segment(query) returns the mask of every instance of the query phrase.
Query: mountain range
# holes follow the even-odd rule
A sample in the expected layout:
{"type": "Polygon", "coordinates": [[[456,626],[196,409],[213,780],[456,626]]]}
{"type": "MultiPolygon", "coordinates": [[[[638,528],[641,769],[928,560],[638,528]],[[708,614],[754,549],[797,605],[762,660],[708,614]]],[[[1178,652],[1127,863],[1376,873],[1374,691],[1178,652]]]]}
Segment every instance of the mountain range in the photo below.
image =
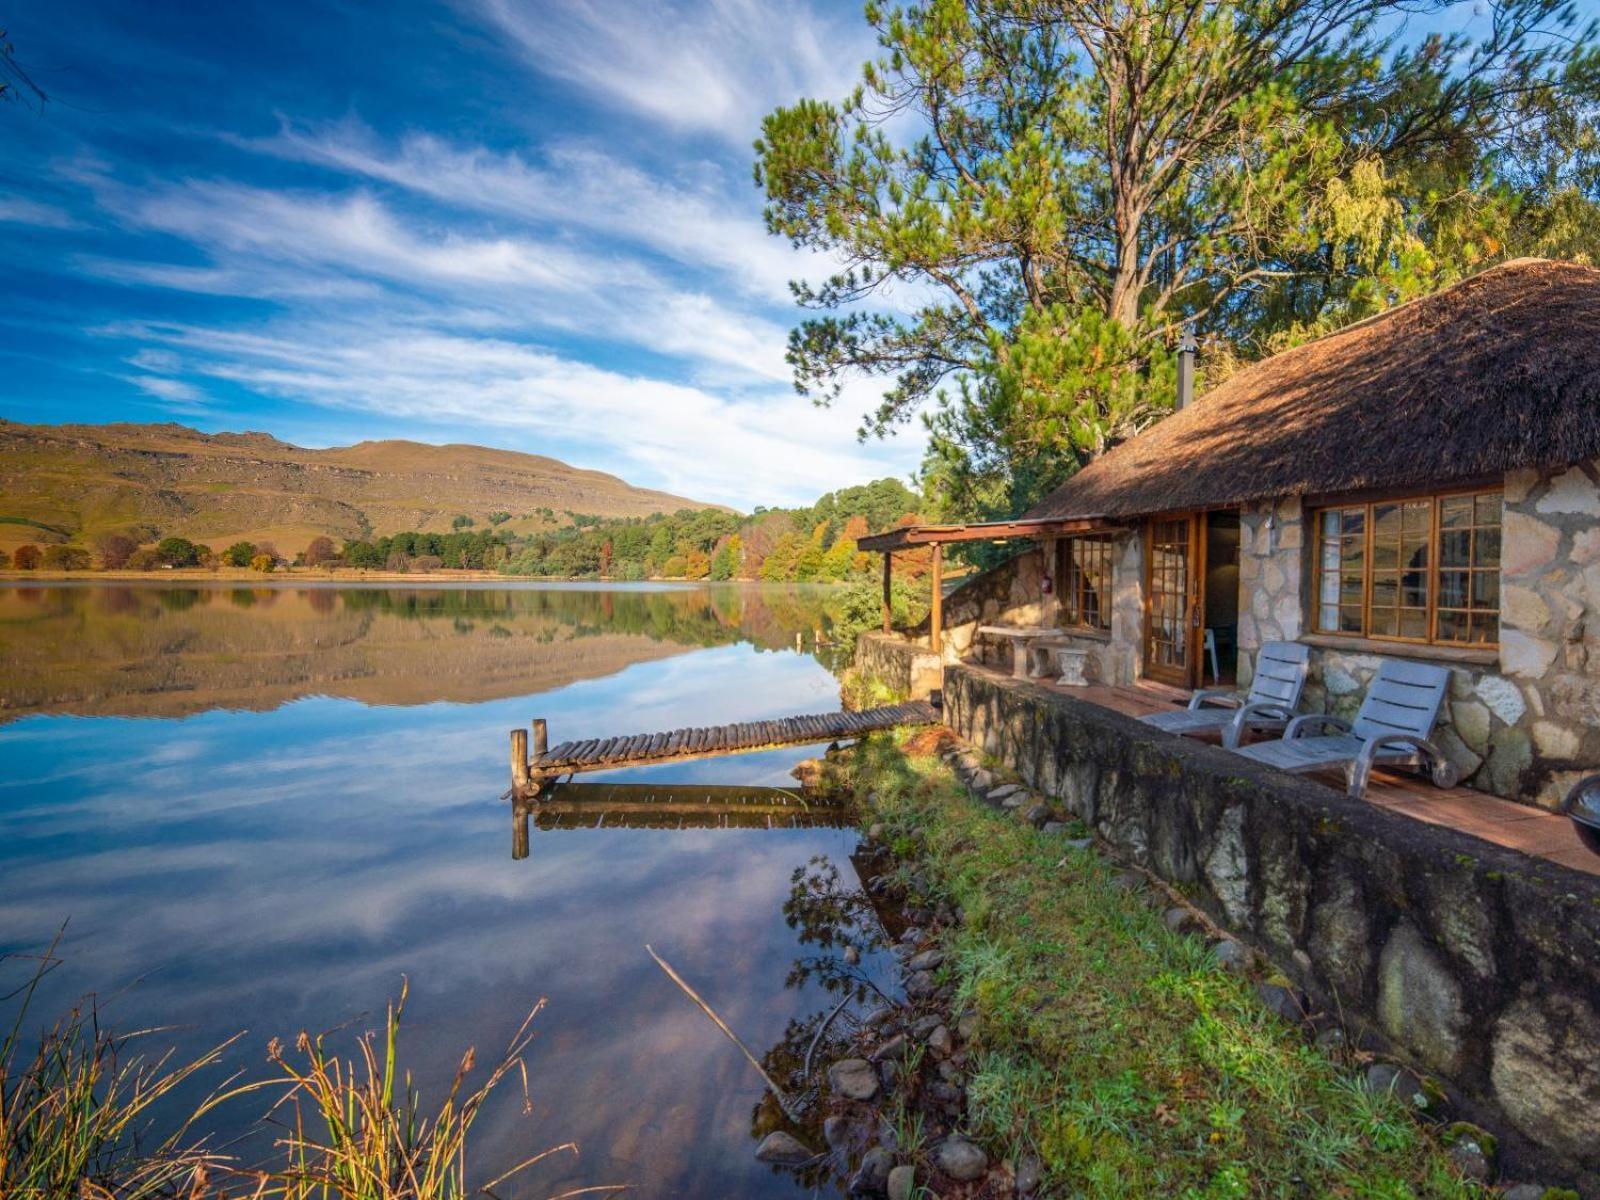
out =
{"type": "Polygon", "coordinates": [[[461,516],[483,529],[493,517],[507,532],[528,533],[568,523],[573,515],[632,517],[717,506],[633,485],[601,471],[579,469],[553,458],[465,444],[432,445],[400,440],[362,442],[351,446],[308,450],[259,432],[209,434],[178,424],[30,425],[0,419],[0,550],[23,543],[84,542],[103,530],[136,531],[142,541],[177,535],[218,547],[237,541],[270,542],[291,553],[320,533],[340,540],[411,531],[448,532],[461,516]]]}

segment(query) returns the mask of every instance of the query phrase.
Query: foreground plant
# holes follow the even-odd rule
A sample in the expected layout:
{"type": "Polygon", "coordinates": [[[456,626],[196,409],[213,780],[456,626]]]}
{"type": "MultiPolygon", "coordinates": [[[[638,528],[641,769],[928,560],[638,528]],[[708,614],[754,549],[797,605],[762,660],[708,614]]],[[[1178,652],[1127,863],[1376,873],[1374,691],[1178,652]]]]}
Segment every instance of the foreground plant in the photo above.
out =
{"type": "MultiPolygon", "coordinates": [[[[287,1108],[291,1115],[279,1144],[287,1152],[287,1166],[259,1174],[257,1195],[288,1200],[457,1200],[479,1190],[493,1196],[493,1189],[551,1155],[577,1151],[577,1143],[565,1142],[527,1158],[479,1189],[469,1189],[467,1166],[468,1133],[491,1093],[507,1076],[517,1072],[522,1084],[524,1112],[531,1111],[524,1052],[533,1039],[532,1024],[546,1002],[536,1003],[482,1084],[468,1092],[466,1083],[475,1066],[475,1050],[466,1050],[443,1102],[431,1116],[424,1113],[409,1070],[402,1071],[398,1057],[400,1028],[409,986],[403,981],[399,999],[388,1007],[381,1058],[371,1030],[358,1040],[358,1057],[342,1061],[325,1047],[326,1035],[299,1034],[295,1044],[296,1058],[291,1058],[277,1038],[269,1044],[269,1059],[279,1072],[276,1078],[246,1089],[287,1087],[273,1110],[287,1108]]],[[[571,1196],[621,1190],[607,1185],[562,1193],[571,1196]]]]}
{"type": "Polygon", "coordinates": [[[234,1038],[190,1061],[174,1064],[170,1052],[152,1060],[134,1050],[157,1029],[117,1035],[103,1027],[94,1001],[76,1007],[33,1040],[26,1035],[28,1011],[40,982],[56,963],[51,946],[19,993],[20,1007],[0,1047],[0,1196],[50,1200],[144,1200],[159,1197],[199,1197],[225,1161],[193,1135],[194,1124],[218,1098],[214,1094],[166,1138],[151,1141],[156,1106],[197,1073],[217,1062],[234,1038]]]}

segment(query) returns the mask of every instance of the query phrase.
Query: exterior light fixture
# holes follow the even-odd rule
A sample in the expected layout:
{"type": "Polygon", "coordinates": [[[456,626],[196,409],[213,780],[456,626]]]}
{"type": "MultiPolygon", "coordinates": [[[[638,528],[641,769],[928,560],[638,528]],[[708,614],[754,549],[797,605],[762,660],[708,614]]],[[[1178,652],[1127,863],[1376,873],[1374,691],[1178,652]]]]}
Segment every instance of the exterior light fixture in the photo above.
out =
{"type": "Polygon", "coordinates": [[[1570,818],[1579,837],[1590,851],[1600,855],[1600,775],[1592,775],[1577,782],[1567,795],[1562,810],[1570,818]]]}

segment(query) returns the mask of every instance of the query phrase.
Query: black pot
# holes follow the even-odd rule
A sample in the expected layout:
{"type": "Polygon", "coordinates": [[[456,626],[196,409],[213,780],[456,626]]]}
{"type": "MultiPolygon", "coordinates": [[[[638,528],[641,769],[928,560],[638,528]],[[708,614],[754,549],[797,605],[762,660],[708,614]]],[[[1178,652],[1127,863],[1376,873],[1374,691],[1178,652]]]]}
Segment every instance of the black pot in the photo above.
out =
{"type": "Polygon", "coordinates": [[[1600,774],[1581,779],[1570,791],[1563,805],[1563,811],[1569,816],[1580,838],[1588,849],[1600,855],[1600,774]]]}

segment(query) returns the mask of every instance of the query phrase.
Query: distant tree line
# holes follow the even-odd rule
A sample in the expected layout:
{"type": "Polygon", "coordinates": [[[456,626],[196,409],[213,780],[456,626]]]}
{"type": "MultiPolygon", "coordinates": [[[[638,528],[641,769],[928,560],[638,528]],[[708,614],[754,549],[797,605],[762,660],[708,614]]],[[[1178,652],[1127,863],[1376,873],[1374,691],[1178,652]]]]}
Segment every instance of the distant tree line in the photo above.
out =
{"type": "Polygon", "coordinates": [[[714,509],[688,510],[642,518],[609,519],[574,517],[572,525],[522,538],[503,570],[516,575],[633,580],[656,578],[699,580],[761,579],[776,581],[842,581],[866,571],[869,557],[857,550],[858,539],[916,517],[922,503],[919,496],[897,480],[883,479],[824,495],[812,505],[792,509],[758,508],[749,517],[714,509]]]}

